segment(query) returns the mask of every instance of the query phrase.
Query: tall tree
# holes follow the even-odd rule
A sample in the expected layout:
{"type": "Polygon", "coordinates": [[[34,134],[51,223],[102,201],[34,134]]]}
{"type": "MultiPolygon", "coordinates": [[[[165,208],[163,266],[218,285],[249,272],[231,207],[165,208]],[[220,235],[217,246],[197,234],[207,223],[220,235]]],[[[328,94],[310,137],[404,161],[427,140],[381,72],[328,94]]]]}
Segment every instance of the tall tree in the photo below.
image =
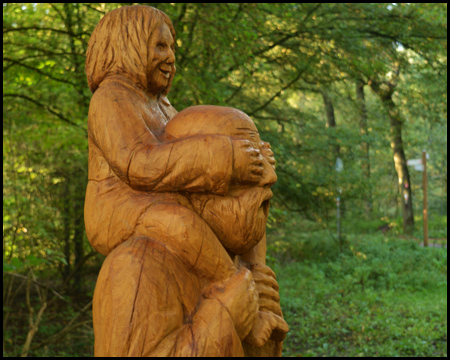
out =
{"type": "Polygon", "coordinates": [[[373,204],[371,184],[370,165],[370,148],[368,138],[368,121],[366,104],[364,90],[365,83],[362,79],[358,79],[355,81],[356,89],[356,95],[357,105],[359,112],[359,126],[361,138],[361,147],[362,159],[361,159],[363,175],[364,177],[367,190],[367,197],[365,201],[364,200],[365,206],[366,217],[369,218],[371,217],[373,208],[373,204]]]}
{"type": "Polygon", "coordinates": [[[391,147],[393,151],[393,157],[398,177],[399,189],[402,198],[403,220],[403,228],[405,232],[411,232],[414,226],[414,222],[411,185],[409,172],[406,161],[406,158],[402,136],[402,129],[404,121],[398,108],[393,100],[393,95],[398,82],[400,68],[396,68],[391,81],[383,80],[371,80],[370,83],[371,88],[379,97],[386,109],[390,122],[391,147]]]}

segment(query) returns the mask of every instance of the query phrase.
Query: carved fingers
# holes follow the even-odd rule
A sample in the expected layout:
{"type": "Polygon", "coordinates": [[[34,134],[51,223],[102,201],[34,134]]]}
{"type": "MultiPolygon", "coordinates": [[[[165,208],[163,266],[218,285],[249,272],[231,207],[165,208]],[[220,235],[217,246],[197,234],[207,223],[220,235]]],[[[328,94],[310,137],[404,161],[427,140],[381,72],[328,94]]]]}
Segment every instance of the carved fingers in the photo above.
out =
{"type": "Polygon", "coordinates": [[[270,339],[274,341],[279,342],[283,341],[289,329],[287,324],[282,317],[273,314],[268,312],[260,311],[253,327],[249,335],[245,338],[245,342],[257,347],[261,347],[265,345],[268,340],[270,339]]]}
{"type": "Polygon", "coordinates": [[[279,286],[275,279],[277,277],[271,268],[263,264],[242,264],[251,268],[259,298],[258,300],[260,312],[253,328],[246,341],[255,346],[261,347],[269,339],[280,342],[284,339],[289,329],[288,325],[283,318],[280,305],[279,286]]]}
{"type": "Polygon", "coordinates": [[[289,330],[289,326],[288,325],[282,317],[274,314],[270,314],[276,321],[276,325],[272,332],[270,339],[279,342],[283,341],[287,334],[289,330]]]}
{"type": "Polygon", "coordinates": [[[279,286],[277,282],[276,281],[276,276],[272,269],[266,265],[257,263],[258,264],[250,264],[249,267],[252,272],[253,276],[253,278],[257,284],[262,284],[266,285],[270,287],[278,292],[279,288],[279,286]]]}
{"type": "Polygon", "coordinates": [[[233,149],[233,171],[232,180],[237,183],[250,184],[258,184],[264,172],[263,160],[260,150],[253,147],[249,140],[241,139],[232,139],[233,149]]]}
{"type": "Polygon", "coordinates": [[[259,302],[260,310],[270,312],[275,314],[282,317],[282,314],[279,301],[280,301],[280,297],[278,292],[279,286],[275,279],[275,274],[272,269],[267,266],[263,264],[254,264],[252,267],[252,272],[256,285],[256,289],[258,293],[259,297],[259,302]]]}
{"type": "Polygon", "coordinates": [[[269,340],[271,336],[273,331],[277,325],[276,319],[268,313],[260,311],[253,327],[249,335],[245,338],[245,342],[257,347],[261,347],[269,340]]]}
{"type": "Polygon", "coordinates": [[[272,278],[275,279],[276,279],[276,275],[272,269],[268,266],[264,264],[260,263],[254,263],[252,264],[245,265],[251,267],[249,268],[252,272],[253,273],[259,275],[267,275],[272,278]]]}

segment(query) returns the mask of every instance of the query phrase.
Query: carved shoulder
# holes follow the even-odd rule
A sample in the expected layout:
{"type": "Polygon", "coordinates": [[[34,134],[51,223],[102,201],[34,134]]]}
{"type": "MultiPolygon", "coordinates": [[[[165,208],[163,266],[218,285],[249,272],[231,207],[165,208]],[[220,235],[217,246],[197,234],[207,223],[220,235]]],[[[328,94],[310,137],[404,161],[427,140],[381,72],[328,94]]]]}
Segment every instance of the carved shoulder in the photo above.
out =
{"type": "Polygon", "coordinates": [[[110,114],[115,112],[119,116],[130,110],[135,112],[146,105],[146,97],[136,88],[124,82],[111,80],[105,80],[94,94],[91,100],[89,112],[90,116],[94,114],[97,115],[100,113],[106,113],[110,114]]]}

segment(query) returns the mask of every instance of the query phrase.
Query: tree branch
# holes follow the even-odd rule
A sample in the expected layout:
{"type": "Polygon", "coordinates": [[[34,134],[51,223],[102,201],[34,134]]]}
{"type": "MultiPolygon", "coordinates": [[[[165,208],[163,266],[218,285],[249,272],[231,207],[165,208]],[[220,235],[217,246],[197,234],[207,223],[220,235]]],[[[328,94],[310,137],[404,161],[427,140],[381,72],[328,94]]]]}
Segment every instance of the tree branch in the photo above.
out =
{"type": "Polygon", "coordinates": [[[306,68],[305,66],[302,70],[300,70],[296,77],[287,84],[281,88],[278,92],[262,105],[249,113],[248,115],[251,116],[257,112],[265,108],[266,107],[285,90],[288,88],[297,81],[298,81],[304,72],[306,68]]]}
{"type": "MultiPolygon", "coordinates": [[[[9,272],[3,271],[3,274],[6,275],[18,278],[32,282],[39,286],[51,291],[58,299],[62,300],[69,305],[79,311],[83,311],[85,310],[81,309],[76,305],[72,304],[62,296],[62,295],[52,288],[35,280],[23,275],[9,272]]],[[[53,298],[48,304],[52,303],[55,298],[53,298]]]]}
{"type": "Polygon", "coordinates": [[[56,116],[65,122],[71,125],[81,129],[87,131],[86,129],[66,118],[66,117],[47,106],[41,103],[36,100],[29,97],[21,94],[11,93],[5,93],[7,94],[3,94],[3,98],[8,97],[18,98],[22,98],[31,102],[47,111],[56,116]]]}
{"type": "Polygon", "coordinates": [[[94,251],[92,251],[86,255],[79,261],[66,278],[65,278],[62,286],[65,287],[74,276],[76,273],[87,260],[92,257],[98,254],[98,252],[94,251]]]}
{"type": "MultiPolygon", "coordinates": [[[[75,53],[75,54],[68,52],[56,52],[52,51],[47,48],[38,47],[38,46],[27,45],[27,50],[32,50],[39,51],[46,55],[51,56],[56,56],[67,57],[75,55],[80,57],[85,58],[84,54],[75,53]]],[[[3,46],[6,46],[10,45],[17,46],[20,50],[23,47],[15,43],[9,42],[3,42],[3,46]]],[[[22,60],[24,59],[19,59],[22,60]]]]}
{"type": "Polygon", "coordinates": [[[45,27],[29,26],[31,27],[25,27],[3,28],[3,34],[5,34],[9,32],[18,31],[26,31],[30,30],[39,31],[39,30],[56,32],[62,34],[80,38],[84,35],[89,35],[91,34],[87,32],[83,32],[76,34],[68,31],[57,29],[45,27]]]}
{"type": "Polygon", "coordinates": [[[51,336],[45,340],[38,344],[31,347],[31,350],[35,350],[49,344],[56,342],[68,333],[78,327],[92,322],[92,319],[79,323],[74,324],[74,322],[92,306],[92,301],[90,301],[87,305],[83,307],[83,309],[75,315],[63,329],[57,333],[51,336]]]}
{"type": "Polygon", "coordinates": [[[6,57],[3,58],[4,61],[8,61],[19,66],[21,66],[36,72],[41,75],[49,78],[56,81],[69,84],[75,88],[77,87],[77,84],[71,82],[63,79],[57,78],[39,69],[35,68],[17,60],[6,57]]]}
{"type": "Polygon", "coordinates": [[[94,7],[92,7],[90,3],[81,3],[85,6],[91,9],[104,15],[105,13],[104,11],[97,9],[94,7]]]}

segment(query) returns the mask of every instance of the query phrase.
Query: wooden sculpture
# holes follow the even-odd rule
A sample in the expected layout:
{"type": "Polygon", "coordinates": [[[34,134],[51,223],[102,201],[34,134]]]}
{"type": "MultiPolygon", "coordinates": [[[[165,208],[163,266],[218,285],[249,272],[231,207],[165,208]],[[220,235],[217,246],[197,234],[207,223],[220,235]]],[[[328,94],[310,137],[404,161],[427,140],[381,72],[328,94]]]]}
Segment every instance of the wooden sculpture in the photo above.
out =
{"type": "Polygon", "coordinates": [[[88,118],[89,153],[89,177],[85,206],[85,222],[88,239],[96,250],[107,256],[99,275],[94,295],[93,309],[96,356],[281,356],[282,341],[288,330],[279,305],[278,285],[273,272],[265,263],[265,231],[272,185],[276,182],[275,161],[269,144],[262,142],[253,121],[240,110],[215,106],[194,106],[177,113],[166,98],[175,73],[174,39],[175,33],[169,18],[159,10],[146,6],[124,6],[105,15],[92,34],[87,51],[86,70],[89,87],[93,93],[88,118]]]}

